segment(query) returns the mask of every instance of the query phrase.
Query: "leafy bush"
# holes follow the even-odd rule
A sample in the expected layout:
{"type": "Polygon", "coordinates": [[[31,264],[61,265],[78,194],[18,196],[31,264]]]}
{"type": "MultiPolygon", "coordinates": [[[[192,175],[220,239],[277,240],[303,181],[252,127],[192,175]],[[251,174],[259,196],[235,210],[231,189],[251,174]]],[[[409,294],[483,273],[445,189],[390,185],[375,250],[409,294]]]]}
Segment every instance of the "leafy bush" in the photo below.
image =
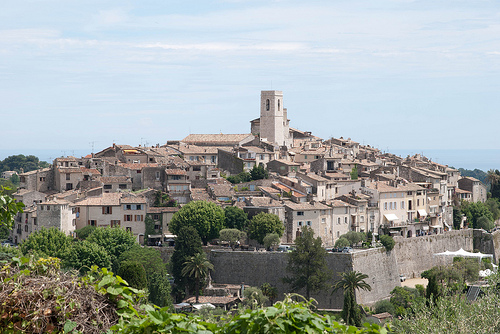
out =
{"type": "Polygon", "coordinates": [[[21,243],[19,247],[23,254],[33,253],[42,256],[46,256],[62,258],[69,249],[71,247],[72,239],[56,228],[46,229],[42,227],[41,230],[31,234],[29,236],[25,241],[21,243]]]}
{"type": "Polygon", "coordinates": [[[64,255],[63,262],[64,266],[78,270],[82,274],[90,270],[93,264],[99,267],[111,268],[111,258],[105,249],[99,245],[85,240],[83,241],[72,244],[64,255]]]}
{"type": "Polygon", "coordinates": [[[277,215],[263,212],[256,215],[252,218],[248,228],[249,237],[257,241],[261,244],[263,244],[265,236],[270,233],[275,233],[282,237],[284,230],[284,226],[277,215]]]}
{"type": "Polygon", "coordinates": [[[344,237],[342,237],[338,239],[337,240],[335,243],[335,247],[340,248],[346,247],[350,246],[350,241],[344,237]]]}
{"type": "Polygon", "coordinates": [[[246,233],[237,229],[223,229],[220,231],[220,235],[219,239],[222,241],[227,241],[232,248],[238,241],[242,241],[247,238],[246,237],[246,233]]]}
{"type": "Polygon", "coordinates": [[[130,249],[136,243],[135,238],[132,234],[121,228],[117,227],[109,228],[111,227],[97,227],[89,236],[86,240],[101,246],[106,250],[110,257],[112,264],[113,269],[116,270],[118,267],[118,259],[121,254],[126,251],[130,249]]]}
{"type": "Polygon", "coordinates": [[[180,230],[188,226],[192,226],[197,230],[198,234],[204,243],[208,241],[219,237],[220,230],[224,228],[224,224],[225,218],[223,209],[214,203],[205,201],[192,201],[184,206],[177,212],[173,216],[169,225],[169,230],[177,236],[180,230]]]}
{"type": "Polygon", "coordinates": [[[118,275],[125,279],[130,286],[137,289],[142,289],[146,287],[147,283],[146,272],[142,264],[136,261],[124,261],[120,263],[118,271],[118,275]]]}
{"type": "Polygon", "coordinates": [[[75,233],[79,239],[84,240],[98,227],[95,226],[89,225],[77,230],[75,230],[75,233]]]}
{"type": "Polygon", "coordinates": [[[384,247],[385,247],[386,251],[390,251],[394,248],[395,244],[394,238],[388,235],[381,235],[380,237],[380,241],[384,247]]]}
{"type": "Polygon", "coordinates": [[[375,314],[377,314],[387,312],[393,315],[395,314],[395,308],[391,301],[387,300],[381,300],[377,302],[376,302],[374,306],[374,310],[375,314]]]}
{"type": "Polygon", "coordinates": [[[273,248],[279,245],[280,243],[280,236],[276,233],[270,233],[265,236],[263,240],[264,247],[267,249],[273,248]]]}

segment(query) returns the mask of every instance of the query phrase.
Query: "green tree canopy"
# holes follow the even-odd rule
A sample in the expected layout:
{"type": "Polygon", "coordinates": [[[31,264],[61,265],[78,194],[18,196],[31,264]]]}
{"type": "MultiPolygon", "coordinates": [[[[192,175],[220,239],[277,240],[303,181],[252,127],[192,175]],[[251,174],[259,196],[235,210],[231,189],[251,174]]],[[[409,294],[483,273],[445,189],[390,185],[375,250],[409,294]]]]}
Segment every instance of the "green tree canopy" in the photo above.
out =
{"type": "Polygon", "coordinates": [[[201,252],[189,257],[188,257],[184,263],[184,266],[182,270],[182,276],[189,277],[195,280],[195,287],[196,303],[200,302],[199,301],[200,282],[205,279],[208,275],[209,271],[214,269],[214,267],[209,261],[206,257],[205,253],[201,252]]]}
{"type": "Polygon", "coordinates": [[[138,289],[142,289],[146,288],[147,284],[147,280],[146,271],[142,264],[136,261],[122,261],[119,266],[117,274],[123,278],[132,287],[138,289]]]}
{"type": "Polygon", "coordinates": [[[19,155],[13,155],[6,158],[0,162],[0,171],[15,171],[19,173],[23,170],[23,172],[27,172],[41,168],[49,167],[50,166],[47,162],[41,161],[35,156],[31,155],[25,156],[21,154],[19,155]]]}
{"type": "Polygon", "coordinates": [[[224,209],[225,221],[225,227],[230,229],[234,228],[242,231],[246,231],[249,222],[248,215],[240,208],[233,206],[229,206],[224,209]]]}
{"type": "Polygon", "coordinates": [[[182,275],[182,270],[187,259],[192,256],[203,251],[202,248],[202,242],[195,228],[191,226],[187,227],[183,228],[177,233],[177,238],[175,244],[174,251],[170,260],[172,270],[172,274],[175,280],[175,285],[178,293],[178,297],[182,297],[180,295],[185,288],[194,288],[194,280],[191,279],[182,275]]]}
{"type": "Polygon", "coordinates": [[[393,237],[388,235],[381,235],[380,237],[380,241],[387,251],[391,251],[394,247],[395,246],[395,242],[393,237]]]}
{"type": "Polygon", "coordinates": [[[262,245],[264,241],[264,238],[267,234],[274,233],[278,234],[280,238],[284,231],[284,226],[277,215],[261,212],[252,218],[248,228],[248,233],[250,238],[256,240],[262,245]]]}
{"type": "Polygon", "coordinates": [[[359,305],[356,304],[355,292],[358,290],[364,290],[371,291],[371,286],[367,283],[365,281],[369,276],[356,271],[340,272],[341,279],[336,282],[333,286],[333,293],[341,288],[344,292],[344,302],[341,315],[345,322],[349,325],[361,326],[361,314],[359,305]]]}
{"type": "Polygon", "coordinates": [[[168,279],[167,268],[161,257],[160,253],[157,249],[148,247],[142,247],[136,244],[134,246],[120,255],[119,259],[120,267],[122,262],[128,261],[129,262],[137,262],[141,264],[146,271],[147,285],[149,293],[148,300],[158,306],[163,307],[171,304],[171,300],[170,295],[171,291],[168,279]]]}
{"type": "Polygon", "coordinates": [[[88,225],[84,227],[75,231],[76,236],[80,239],[83,240],[87,239],[88,236],[97,228],[96,226],[88,225]]]}
{"type": "Polygon", "coordinates": [[[489,231],[495,227],[495,225],[493,221],[492,221],[487,217],[483,215],[477,220],[476,227],[480,229],[485,229],[483,230],[489,231]]]}
{"type": "Polygon", "coordinates": [[[253,169],[250,172],[250,173],[252,180],[267,179],[269,176],[268,172],[264,167],[262,163],[257,166],[258,165],[254,165],[253,169]]]}
{"type": "Polygon", "coordinates": [[[55,228],[46,229],[42,227],[40,230],[29,235],[19,246],[23,254],[34,253],[43,256],[57,257],[63,259],[65,254],[72,245],[72,238],[68,237],[61,231],[55,228]]]}
{"type": "Polygon", "coordinates": [[[169,225],[169,230],[177,235],[182,228],[189,226],[194,226],[205,245],[208,241],[219,237],[220,230],[224,228],[224,222],[225,218],[223,209],[215,204],[215,203],[203,201],[192,201],[183,207],[173,215],[169,225]]]}
{"type": "Polygon", "coordinates": [[[129,232],[119,227],[98,227],[90,234],[86,240],[101,246],[106,250],[110,257],[112,264],[113,270],[116,271],[118,267],[118,259],[121,254],[126,251],[133,247],[136,243],[135,237],[129,232]]]}
{"type": "Polygon", "coordinates": [[[266,282],[261,285],[260,289],[264,295],[265,296],[268,298],[271,303],[271,304],[275,302],[274,301],[278,296],[277,288],[266,282]]]}
{"type": "Polygon", "coordinates": [[[340,238],[336,240],[335,245],[335,247],[340,248],[346,247],[351,245],[350,241],[344,237],[340,237],[340,238]]]}
{"type": "Polygon", "coordinates": [[[320,237],[314,238],[314,232],[310,227],[304,226],[301,235],[295,239],[295,250],[288,253],[288,264],[286,270],[292,275],[282,279],[285,283],[290,285],[292,291],[298,291],[305,288],[306,298],[309,299],[311,293],[317,292],[327,288],[327,282],[331,279],[332,275],[326,264],[327,251],[322,246],[322,241],[320,237]]]}
{"type": "Polygon", "coordinates": [[[456,207],[453,207],[453,229],[458,230],[462,229],[461,228],[462,220],[462,215],[460,209],[456,207]]]}
{"type": "Polygon", "coordinates": [[[467,217],[467,221],[469,225],[469,227],[474,228],[478,228],[478,219],[484,216],[489,220],[493,222],[493,214],[484,203],[480,202],[470,203],[472,202],[462,201],[461,208],[461,212],[467,217]]]}
{"type": "Polygon", "coordinates": [[[281,240],[279,235],[276,233],[270,233],[265,236],[263,242],[265,248],[268,249],[273,248],[280,245],[281,240]]]}
{"type": "Polygon", "coordinates": [[[246,237],[246,233],[237,229],[222,229],[220,232],[220,240],[223,241],[227,241],[230,245],[232,247],[239,241],[243,241],[246,237]]]}
{"type": "Polygon", "coordinates": [[[365,233],[363,232],[350,231],[345,234],[340,236],[340,238],[344,238],[348,240],[350,244],[350,246],[353,246],[361,242],[366,241],[367,237],[365,233]]]}
{"type": "Polygon", "coordinates": [[[83,274],[91,269],[92,265],[97,265],[98,267],[111,269],[111,258],[103,246],[84,240],[76,243],[72,243],[65,253],[63,261],[63,266],[78,270],[82,274],[83,274]]]}

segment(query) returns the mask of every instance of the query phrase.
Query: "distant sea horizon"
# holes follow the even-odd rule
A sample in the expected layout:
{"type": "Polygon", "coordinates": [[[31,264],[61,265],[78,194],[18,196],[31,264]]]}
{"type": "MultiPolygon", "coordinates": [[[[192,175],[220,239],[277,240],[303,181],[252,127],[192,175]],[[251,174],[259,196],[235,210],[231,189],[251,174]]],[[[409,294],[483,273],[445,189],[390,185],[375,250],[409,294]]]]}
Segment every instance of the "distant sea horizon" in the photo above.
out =
{"type": "MultiPolygon", "coordinates": [[[[500,169],[500,149],[390,149],[388,152],[405,158],[409,155],[421,154],[435,162],[455,168],[462,168],[471,170],[478,169],[486,172],[491,169],[500,169]]],[[[57,157],[70,156],[74,156],[78,158],[85,156],[93,152],[88,149],[69,149],[65,150],[61,149],[0,149],[0,161],[9,156],[22,154],[25,155],[32,155],[36,156],[42,161],[46,161],[50,163],[57,157]]]]}

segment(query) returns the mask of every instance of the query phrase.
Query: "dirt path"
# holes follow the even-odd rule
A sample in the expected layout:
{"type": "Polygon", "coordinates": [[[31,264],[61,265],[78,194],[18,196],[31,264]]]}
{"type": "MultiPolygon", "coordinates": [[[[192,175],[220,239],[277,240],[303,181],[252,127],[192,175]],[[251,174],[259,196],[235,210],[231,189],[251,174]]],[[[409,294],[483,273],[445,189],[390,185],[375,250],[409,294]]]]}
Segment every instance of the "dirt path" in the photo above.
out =
{"type": "Polygon", "coordinates": [[[415,288],[415,285],[419,284],[424,286],[425,287],[427,286],[428,282],[428,280],[424,278],[414,278],[410,279],[405,280],[407,281],[401,282],[402,287],[406,286],[411,288],[415,288]]]}

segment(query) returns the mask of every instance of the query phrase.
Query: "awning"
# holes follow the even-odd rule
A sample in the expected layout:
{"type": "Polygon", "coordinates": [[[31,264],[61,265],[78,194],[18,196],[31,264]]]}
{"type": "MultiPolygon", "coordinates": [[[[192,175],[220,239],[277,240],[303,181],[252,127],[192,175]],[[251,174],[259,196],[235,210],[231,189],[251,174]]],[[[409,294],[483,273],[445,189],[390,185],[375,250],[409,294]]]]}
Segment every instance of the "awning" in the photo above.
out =
{"type": "Polygon", "coordinates": [[[160,238],[163,236],[159,235],[148,235],[148,238],[160,238]]]}
{"type": "Polygon", "coordinates": [[[418,209],[420,210],[417,210],[420,216],[427,216],[427,214],[426,210],[422,209],[418,209]]]}
{"type": "Polygon", "coordinates": [[[429,230],[429,226],[424,225],[423,227],[422,225],[422,229],[426,231],[429,230]]]}
{"type": "Polygon", "coordinates": [[[445,222],[444,221],[445,226],[449,228],[451,228],[450,225],[445,222]]]}
{"type": "Polygon", "coordinates": [[[400,219],[394,214],[384,214],[384,217],[389,221],[394,221],[400,219]]]}
{"type": "Polygon", "coordinates": [[[164,234],[165,239],[166,238],[170,238],[174,239],[178,236],[171,234],[164,234]]]}
{"type": "Polygon", "coordinates": [[[435,226],[430,226],[435,229],[441,228],[441,226],[439,225],[433,225],[435,226]]]}

